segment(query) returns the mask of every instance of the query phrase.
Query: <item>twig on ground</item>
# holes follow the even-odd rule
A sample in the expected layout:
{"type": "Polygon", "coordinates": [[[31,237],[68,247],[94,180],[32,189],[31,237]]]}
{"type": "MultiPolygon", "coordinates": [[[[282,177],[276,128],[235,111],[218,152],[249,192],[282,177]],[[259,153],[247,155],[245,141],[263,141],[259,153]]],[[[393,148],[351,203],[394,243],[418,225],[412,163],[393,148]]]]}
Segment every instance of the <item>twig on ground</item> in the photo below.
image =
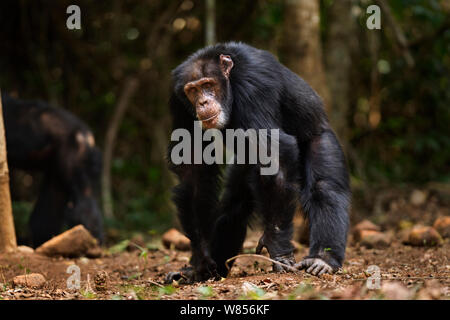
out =
{"type": "Polygon", "coordinates": [[[237,255],[226,260],[225,265],[228,271],[229,270],[230,270],[229,262],[230,262],[237,259],[238,258],[245,257],[249,257],[266,260],[271,262],[282,266],[286,268],[295,273],[299,273],[299,270],[293,267],[288,265],[272,259],[261,255],[255,254],[239,254],[241,255],[237,255]]]}

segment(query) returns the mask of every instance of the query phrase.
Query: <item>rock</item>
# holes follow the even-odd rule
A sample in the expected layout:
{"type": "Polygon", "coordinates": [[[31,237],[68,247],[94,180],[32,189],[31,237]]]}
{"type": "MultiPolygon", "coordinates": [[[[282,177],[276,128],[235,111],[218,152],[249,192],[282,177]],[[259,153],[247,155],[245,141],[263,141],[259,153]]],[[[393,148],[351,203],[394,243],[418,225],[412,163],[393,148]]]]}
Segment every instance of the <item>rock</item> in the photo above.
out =
{"type": "Polygon", "coordinates": [[[446,294],[446,289],[448,288],[443,288],[437,279],[429,281],[425,281],[425,286],[421,288],[417,294],[416,299],[419,300],[425,300],[440,299],[444,298],[443,295],[445,296],[446,294]]]}
{"type": "Polygon", "coordinates": [[[364,220],[360,222],[353,228],[361,230],[369,230],[380,231],[380,227],[371,222],[372,221],[366,220],[364,220]]]}
{"type": "Polygon", "coordinates": [[[166,248],[171,248],[173,245],[177,250],[184,251],[190,250],[190,240],[184,235],[177,230],[173,228],[169,230],[162,236],[162,240],[163,244],[166,248]]]}
{"type": "Polygon", "coordinates": [[[441,245],[443,241],[440,235],[434,228],[426,226],[415,226],[411,231],[409,235],[408,243],[414,246],[434,246],[441,245]]]}
{"type": "Polygon", "coordinates": [[[404,244],[409,244],[409,236],[411,232],[412,228],[408,229],[405,229],[401,230],[397,233],[397,237],[403,245],[404,244]]]}
{"type": "Polygon", "coordinates": [[[381,291],[384,295],[386,299],[391,300],[408,300],[412,298],[413,294],[413,292],[409,290],[403,285],[397,282],[389,282],[385,281],[381,287],[381,291]]]}
{"type": "Polygon", "coordinates": [[[16,276],[13,280],[13,286],[16,287],[16,286],[32,288],[40,288],[44,285],[46,281],[45,277],[41,274],[37,273],[34,273],[30,274],[16,276]]]}
{"type": "Polygon", "coordinates": [[[128,245],[126,249],[128,251],[135,251],[142,250],[139,248],[146,248],[146,245],[145,240],[142,234],[136,234],[130,239],[130,243],[128,245]]]}
{"type": "Polygon", "coordinates": [[[99,255],[97,240],[81,225],[79,225],[49,240],[36,249],[36,253],[42,254],[48,256],[78,257],[89,254],[91,257],[99,255]]]}
{"type": "Polygon", "coordinates": [[[450,236],[450,216],[444,216],[437,218],[434,223],[433,226],[439,233],[442,237],[447,238],[449,238],[450,236]]]}
{"type": "Polygon", "coordinates": [[[410,202],[415,206],[419,206],[423,205],[426,201],[428,195],[426,192],[419,190],[416,189],[415,191],[414,189],[410,196],[410,202]]]}
{"type": "Polygon", "coordinates": [[[359,233],[361,246],[363,246],[367,248],[373,248],[380,249],[384,248],[389,247],[392,240],[392,235],[387,233],[383,233],[378,231],[370,230],[361,230],[359,233]]]}
{"type": "Polygon", "coordinates": [[[363,220],[354,227],[354,229],[353,236],[355,241],[360,241],[362,237],[362,232],[365,231],[380,231],[380,227],[372,223],[371,221],[367,220],[363,220]]]}
{"type": "Polygon", "coordinates": [[[86,257],[91,258],[98,258],[102,256],[103,255],[103,251],[102,250],[99,246],[94,246],[96,247],[89,248],[87,252],[85,253],[86,257]]]}
{"type": "Polygon", "coordinates": [[[30,247],[22,245],[21,245],[17,247],[17,251],[21,253],[26,253],[30,254],[34,253],[34,249],[30,247]]]}

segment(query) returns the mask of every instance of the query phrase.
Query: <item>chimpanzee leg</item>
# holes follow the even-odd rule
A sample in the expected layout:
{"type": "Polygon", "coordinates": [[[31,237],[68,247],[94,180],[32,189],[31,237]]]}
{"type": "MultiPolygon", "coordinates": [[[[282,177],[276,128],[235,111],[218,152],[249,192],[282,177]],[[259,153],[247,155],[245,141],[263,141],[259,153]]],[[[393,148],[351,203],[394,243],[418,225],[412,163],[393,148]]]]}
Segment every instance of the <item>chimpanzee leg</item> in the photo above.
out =
{"type": "Polygon", "coordinates": [[[217,220],[215,224],[211,248],[213,258],[217,265],[217,270],[220,276],[226,277],[228,273],[225,263],[227,259],[238,254],[242,248],[243,243],[246,235],[248,220],[253,210],[253,199],[249,185],[249,180],[251,176],[256,170],[256,166],[242,165],[235,165],[232,166],[227,177],[225,191],[221,203],[220,209],[222,214],[217,220]]]}
{"type": "Polygon", "coordinates": [[[64,213],[68,199],[66,192],[55,176],[48,174],[44,178],[38,198],[30,219],[30,227],[32,236],[33,246],[36,247],[40,245],[54,236],[60,233],[64,219],[64,213]]]}
{"type": "MultiPolygon", "coordinates": [[[[293,233],[293,218],[298,202],[299,186],[298,188],[299,166],[298,162],[299,154],[296,138],[285,134],[280,134],[280,140],[279,161],[280,167],[277,174],[270,176],[259,176],[259,184],[255,193],[258,197],[257,202],[259,206],[258,212],[262,214],[264,222],[264,234],[260,239],[256,251],[259,254],[265,246],[271,258],[290,266],[295,263],[293,252],[293,246],[291,242],[293,233]]],[[[280,272],[289,271],[289,269],[274,263],[273,268],[274,272],[280,272]]]]}
{"type": "Polygon", "coordinates": [[[301,199],[303,210],[309,220],[310,242],[310,249],[309,256],[305,257],[298,265],[298,267],[307,269],[306,271],[315,275],[319,275],[327,272],[331,273],[341,267],[344,259],[348,226],[348,213],[351,195],[348,174],[343,153],[335,134],[330,130],[326,130],[319,136],[313,139],[305,149],[305,168],[301,199]]]}
{"type": "Polygon", "coordinates": [[[169,273],[166,278],[166,282],[170,282],[184,276],[186,282],[201,281],[217,276],[216,265],[211,256],[210,245],[212,231],[212,227],[217,217],[217,209],[219,189],[219,180],[220,170],[217,165],[182,165],[176,169],[176,173],[180,176],[181,183],[174,189],[174,201],[177,207],[180,221],[185,233],[191,241],[192,256],[190,262],[193,268],[183,269],[181,273],[175,272],[169,273]]]}

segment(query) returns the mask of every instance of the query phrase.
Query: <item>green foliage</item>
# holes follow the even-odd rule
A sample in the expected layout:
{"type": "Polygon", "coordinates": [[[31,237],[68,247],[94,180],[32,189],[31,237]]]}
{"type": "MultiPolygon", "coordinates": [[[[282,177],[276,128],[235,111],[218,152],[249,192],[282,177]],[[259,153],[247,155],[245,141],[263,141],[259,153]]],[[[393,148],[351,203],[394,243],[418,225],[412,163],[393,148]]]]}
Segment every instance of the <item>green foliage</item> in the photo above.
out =
{"type": "Polygon", "coordinates": [[[160,296],[165,295],[171,295],[175,293],[177,289],[171,285],[169,285],[159,288],[159,294],[160,296]]]}
{"type": "Polygon", "coordinates": [[[124,240],[113,246],[109,248],[108,252],[111,254],[116,254],[125,251],[128,246],[130,242],[128,239],[126,240],[124,240]]]}
{"type": "Polygon", "coordinates": [[[215,294],[213,288],[209,286],[202,286],[198,288],[197,287],[197,291],[200,295],[201,299],[207,299],[214,296],[215,294]]]}
{"type": "Polygon", "coordinates": [[[32,212],[33,204],[27,201],[12,201],[12,208],[16,234],[18,238],[27,238],[30,236],[28,226],[28,222],[32,212]]]}

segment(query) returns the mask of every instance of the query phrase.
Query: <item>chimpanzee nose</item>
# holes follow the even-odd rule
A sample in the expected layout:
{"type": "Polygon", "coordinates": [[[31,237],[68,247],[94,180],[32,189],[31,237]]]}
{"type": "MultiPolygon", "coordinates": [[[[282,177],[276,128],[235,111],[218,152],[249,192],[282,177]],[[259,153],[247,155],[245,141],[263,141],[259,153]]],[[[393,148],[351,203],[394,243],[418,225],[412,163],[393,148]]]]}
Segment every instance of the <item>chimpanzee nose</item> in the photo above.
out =
{"type": "Polygon", "coordinates": [[[205,106],[207,103],[207,99],[201,99],[199,102],[200,106],[205,106]]]}

